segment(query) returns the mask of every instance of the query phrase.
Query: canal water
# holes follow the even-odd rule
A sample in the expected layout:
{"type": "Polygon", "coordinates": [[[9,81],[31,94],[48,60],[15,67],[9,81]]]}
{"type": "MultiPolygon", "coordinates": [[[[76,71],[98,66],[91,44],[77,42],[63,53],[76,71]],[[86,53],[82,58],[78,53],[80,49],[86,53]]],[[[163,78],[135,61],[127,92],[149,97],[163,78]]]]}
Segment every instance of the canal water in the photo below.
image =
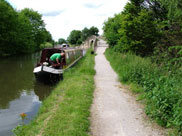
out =
{"type": "Polygon", "coordinates": [[[28,55],[14,56],[6,58],[1,58],[0,61],[0,136],[9,136],[13,134],[12,129],[23,122],[23,121],[20,116],[20,114],[24,113],[28,115],[24,121],[25,125],[31,121],[38,111],[42,101],[49,95],[53,87],[49,85],[42,84],[36,81],[34,76],[33,73],[33,69],[37,62],[40,56],[40,53],[36,53],[34,54],[28,55]]]}

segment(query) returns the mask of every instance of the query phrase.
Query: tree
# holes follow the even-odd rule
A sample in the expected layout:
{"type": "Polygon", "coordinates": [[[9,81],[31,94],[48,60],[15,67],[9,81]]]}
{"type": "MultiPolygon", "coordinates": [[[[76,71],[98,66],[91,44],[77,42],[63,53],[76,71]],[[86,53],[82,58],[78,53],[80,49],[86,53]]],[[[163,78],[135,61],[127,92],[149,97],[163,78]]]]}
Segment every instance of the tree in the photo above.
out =
{"type": "Polygon", "coordinates": [[[81,40],[84,41],[89,37],[93,35],[94,35],[98,36],[99,34],[98,33],[99,31],[97,27],[92,26],[89,30],[86,26],[82,31],[81,34],[81,40]]]}
{"type": "Polygon", "coordinates": [[[156,22],[157,21],[153,20],[152,12],[148,9],[143,7],[143,0],[139,1],[135,0],[131,0],[131,2],[127,3],[123,12],[119,14],[116,14],[113,18],[109,18],[107,22],[104,23],[104,27],[103,28],[104,32],[104,36],[105,36],[110,46],[115,48],[115,50],[122,52],[133,52],[139,55],[140,55],[144,56],[152,53],[157,41],[159,36],[158,31],[156,26],[156,22]]]}
{"type": "Polygon", "coordinates": [[[182,47],[182,39],[181,41],[182,33],[182,11],[181,13],[182,5],[181,0],[169,0],[171,1],[165,0],[157,0],[158,2],[162,6],[166,9],[166,18],[165,20],[158,23],[159,24],[160,24],[161,31],[162,36],[159,41],[154,53],[154,59],[159,63],[165,64],[168,67],[170,67],[175,64],[176,67],[181,67],[181,63],[182,53],[181,55],[182,47]]]}
{"type": "Polygon", "coordinates": [[[71,32],[67,40],[70,44],[82,44],[80,43],[81,39],[81,31],[79,30],[75,30],[71,31],[71,32]]]}
{"type": "Polygon", "coordinates": [[[89,30],[90,35],[93,35],[98,36],[99,34],[98,33],[99,31],[97,27],[92,26],[89,30]]]}
{"type": "Polygon", "coordinates": [[[0,56],[9,55],[21,53],[27,53],[36,51],[40,49],[40,44],[46,42],[52,42],[52,37],[50,33],[45,29],[45,25],[42,19],[42,15],[37,12],[27,8],[23,10],[18,12],[14,10],[10,4],[4,0],[0,0],[0,56]]]}
{"type": "Polygon", "coordinates": [[[17,17],[18,16],[16,12],[11,6],[11,5],[4,0],[0,0],[0,55],[7,54],[12,54],[16,53],[15,46],[17,45],[16,34],[17,36],[17,31],[18,27],[17,26],[18,22],[17,17]]]}
{"type": "Polygon", "coordinates": [[[42,15],[37,12],[32,10],[33,9],[31,9],[26,8],[22,10],[21,13],[22,14],[28,18],[32,28],[32,37],[36,44],[35,46],[35,50],[39,50],[40,44],[44,42],[46,38],[44,36],[46,35],[44,35],[46,30],[45,27],[45,25],[42,19],[42,15]]]}
{"type": "Polygon", "coordinates": [[[18,13],[18,32],[16,38],[18,42],[17,46],[16,44],[17,53],[29,53],[33,51],[34,51],[35,45],[36,44],[33,36],[32,26],[31,25],[28,18],[23,14],[21,13],[22,12],[18,13]]]}
{"type": "Polygon", "coordinates": [[[124,16],[123,20],[121,24],[121,28],[119,30],[120,40],[119,38],[118,45],[116,46],[120,46],[120,50],[125,52],[129,52],[128,51],[136,53],[136,54],[144,56],[149,55],[153,52],[154,47],[156,46],[156,42],[159,37],[159,35],[158,31],[156,27],[155,20],[154,22],[150,12],[144,9],[138,13],[138,16],[131,17],[132,15],[133,14],[129,14],[125,16],[124,16]]]}
{"type": "Polygon", "coordinates": [[[59,44],[67,43],[67,41],[63,38],[59,38],[58,41],[59,44]]]}
{"type": "Polygon", "coordinates": [[[81,34],[81,38],[83,42],[85,40],[90,36],[91,36],[88,28],[86,27],[82,30],[81,34]]]}
{"type": "Polygon", "coordinates": [[[109,19],[105,22],[104,23],[103,29],[105,38],[106,38],[107,42],[108,43],[110,47],[112,47],[116,45],[119,39],[119,35],[118,31],[120,28],[120,24],[122,17],[122,15],[120,14],[114,14],[116,15],[112,18],[107,18],[109,19]]]}
{"type": "Polygon", "coordinates": [[[19,42],[17,46],[18,50],[18,52],[27,53],[33,52],[38,50],[40,49],[40,45],[46,42],[50,42],[51,43],[53,42],[52,37],[50,33],[50,32],[45,29],[44,24],[44,23],[40,22],[43,24],[41,27],[39,23],[38,25],[38,20],[40,19],[40,15],[32,10],[28,9],[23,9],[25,10],[20,11],[18,15],[18,21],[19,19],[18,28],[18,33],[17,38],[19,42]],[[36,18],[31,16],[38,16],[37,19],[34,19],[36,18]]]}
{"type": "Polygon", "coordinates": [[[167,8],[168,12],[168,19],[171,21],[179,20],[182,21],[182,11],[181,13],[182,5],[182,1],[180,0],[169,0],[171,1],[167,0],[158,0],[163,6],[167,8]]]}
{"type": "Polygon", "coordinates": [[[53,42],[53,41],[51,33],[49,31],[45,30],[44,34],[45,32],[45,36],[46,42],[54,43],[53,42]]]}

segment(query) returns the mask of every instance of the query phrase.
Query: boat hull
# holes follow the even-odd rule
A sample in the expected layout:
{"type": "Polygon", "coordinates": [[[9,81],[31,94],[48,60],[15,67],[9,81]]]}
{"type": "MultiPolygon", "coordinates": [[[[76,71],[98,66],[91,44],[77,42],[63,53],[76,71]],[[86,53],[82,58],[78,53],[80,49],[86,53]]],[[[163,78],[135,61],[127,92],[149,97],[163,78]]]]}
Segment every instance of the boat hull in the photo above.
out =
{"type": "Polygon", "coordinates": [[[41,82],[48,83],[56,83],[61,80],[63,80],[63,70],[61,69],[57,69],[46,66],[41,66],[34,68],[34,71],[33,72],[37,80],[41,82]]]}

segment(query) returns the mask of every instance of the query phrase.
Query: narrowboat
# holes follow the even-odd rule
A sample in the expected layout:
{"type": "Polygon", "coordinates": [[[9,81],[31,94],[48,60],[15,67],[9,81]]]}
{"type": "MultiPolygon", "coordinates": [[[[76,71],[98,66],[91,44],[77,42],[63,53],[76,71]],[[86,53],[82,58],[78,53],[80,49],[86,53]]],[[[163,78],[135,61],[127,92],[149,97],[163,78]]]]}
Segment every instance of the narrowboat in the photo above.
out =
{"type": "Polygon", "coordinates": [[[40,62],[38,62],[33,71],[34,74],[37,80],[46,83],[55,83],[58,81],[63,79],[63,74],[65,70],[69,68],[73,65],[79,60],[80,60],[83,55],[83,53],[82,49],[76,48],[46,48],[42,50],[40,62]],[[52,54],[54,54],[55,53],[64,53],[64,56],[61,57],[61,61],[60,64],[55,64],[51,65],[49,62],[49,60],[52,54]]]}

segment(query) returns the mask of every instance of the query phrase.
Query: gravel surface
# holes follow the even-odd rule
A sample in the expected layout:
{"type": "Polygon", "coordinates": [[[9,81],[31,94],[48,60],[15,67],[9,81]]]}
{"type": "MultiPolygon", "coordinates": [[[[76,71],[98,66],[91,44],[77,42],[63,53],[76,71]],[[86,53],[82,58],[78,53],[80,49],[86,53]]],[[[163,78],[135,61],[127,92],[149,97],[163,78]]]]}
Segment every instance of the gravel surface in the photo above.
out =
{"type": "Polygon", "coordinates": [[[95,68],[96,72],[95,79],[96,88],[94,94],[94,100],[91,109],[91,135],[96,136],[166,136],[166,130],[153,123],[151,123],[145,115],[143,110],[143,106],[136,101],[136,97],[130,93],[130,91],[123,87],[118,80],[117,75],[113,70],[103,54],[107,46],[104,40],[100,40],[96,51],[97,55],[95,58],[95,68]]]}

